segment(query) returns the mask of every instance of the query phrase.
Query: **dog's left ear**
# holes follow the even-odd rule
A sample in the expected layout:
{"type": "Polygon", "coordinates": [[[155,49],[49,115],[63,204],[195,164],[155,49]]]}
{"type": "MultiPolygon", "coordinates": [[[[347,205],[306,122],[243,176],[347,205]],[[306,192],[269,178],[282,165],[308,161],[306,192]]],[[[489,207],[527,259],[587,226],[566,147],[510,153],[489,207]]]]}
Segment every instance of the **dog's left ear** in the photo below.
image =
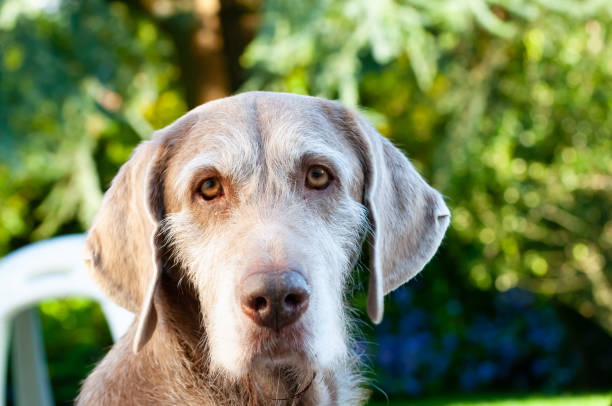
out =
{"type": "Polygon", "coordinates": [[[367,206],[371,230],[370,241],[370,272],[367,310],[370,317],[376,324],[382,320],[384,309],[384,296],[412,278],[429,262],[440,244],[450,221],[450,213],[441,195],[426,183],[402,152],[392,145],[390,141],[378,133],[371,124],[357,113],[351,111],[336,103],[332,103],[332,121],[346,133],[361,159],[365,178],[363,204],[367,206]]]}

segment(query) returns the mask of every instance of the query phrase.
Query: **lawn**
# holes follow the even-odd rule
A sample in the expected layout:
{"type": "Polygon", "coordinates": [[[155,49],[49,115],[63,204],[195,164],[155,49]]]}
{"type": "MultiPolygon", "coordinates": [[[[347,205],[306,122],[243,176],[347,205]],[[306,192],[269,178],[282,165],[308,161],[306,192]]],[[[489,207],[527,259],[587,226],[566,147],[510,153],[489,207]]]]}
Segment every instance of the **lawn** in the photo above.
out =
{"type": "Polygon", "coordinates": [[[447,406],[512,406],[516,405],[525,406],[612,406],[612,393],[604,393],[606,394],[556,395],[507,395],[509,396],[498,395],[441,397],[424,399],[384,402],[386,401],[371,402],[369,406],[447,406]]]}

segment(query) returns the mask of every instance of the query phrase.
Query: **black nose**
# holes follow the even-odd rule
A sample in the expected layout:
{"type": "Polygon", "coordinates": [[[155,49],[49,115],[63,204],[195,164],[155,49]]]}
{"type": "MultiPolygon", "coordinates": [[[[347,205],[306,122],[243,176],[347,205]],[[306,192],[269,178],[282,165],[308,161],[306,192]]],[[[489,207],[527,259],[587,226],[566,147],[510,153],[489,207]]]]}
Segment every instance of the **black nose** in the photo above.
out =
{"type": "Polygon", "coordinates": [[[304,312],[308,307],[310,292],[305,279],[300,273],[290,270],[266,271],[254,273],[245,278],[240,285],[240,297],[242,311],[258,325],[273,329],[278,332],[282,328],[295,322],[304,312]]]}

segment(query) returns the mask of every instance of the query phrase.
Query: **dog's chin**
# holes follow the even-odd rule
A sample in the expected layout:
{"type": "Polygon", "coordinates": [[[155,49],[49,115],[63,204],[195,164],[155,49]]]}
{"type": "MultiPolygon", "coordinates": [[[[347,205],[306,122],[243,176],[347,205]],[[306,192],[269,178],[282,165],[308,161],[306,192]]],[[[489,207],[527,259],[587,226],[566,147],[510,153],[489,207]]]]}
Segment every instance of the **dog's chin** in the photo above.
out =
{"type": "Polygon", "coordinates": [[[304,323],[298,322],[279,331],[260,327],[253,324],[236,339],[231,338],[212,340],[210,349],[211,353],[211,371],[232,380],[239,380],[247,377],[248,371],[259,370],[276,370],[280,368],[290,368],[298,373],[318,370],[318,360],[309,344],[313,342],[312,332],[305,328],[304,323]],[[230,349],[228,344],[234,342],[234,349],[230,349]],[[304,366],[308,366],[308,371],[303,370],[304,366]]]}

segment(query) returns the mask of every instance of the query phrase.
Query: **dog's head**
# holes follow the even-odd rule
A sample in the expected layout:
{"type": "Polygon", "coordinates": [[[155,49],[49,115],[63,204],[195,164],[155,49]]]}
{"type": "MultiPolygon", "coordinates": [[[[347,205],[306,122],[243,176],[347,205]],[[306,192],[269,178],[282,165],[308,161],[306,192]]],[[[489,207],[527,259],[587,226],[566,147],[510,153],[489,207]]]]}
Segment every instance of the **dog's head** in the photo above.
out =
{"type": "Polygon", "coordinates": [[[383,316],[383,297],[418,273],[434,254],[449,223],[449,212],[440,194],[426,184],[403,154],[358,115],[334,102],[305,96],[255,92],[215,101],[196,108],[171,125],[155,133],[152,140],[141,144],[113,181],[87,238],[86,258],[91,274],[114,301],[139,315],[134,351],[141,350],[154,332],[159,311],[155,305],[165,261],[161,245],[166,244],[197,293],[212,368],[230,377],[242,377],[255,363],[302,363],[325,369],[342,360],[347,353],[346,320],[343,295],[347,278],[359,254],[364,235],[368,234],[371,260],[367,311],[375,323],[383,316]]]}

